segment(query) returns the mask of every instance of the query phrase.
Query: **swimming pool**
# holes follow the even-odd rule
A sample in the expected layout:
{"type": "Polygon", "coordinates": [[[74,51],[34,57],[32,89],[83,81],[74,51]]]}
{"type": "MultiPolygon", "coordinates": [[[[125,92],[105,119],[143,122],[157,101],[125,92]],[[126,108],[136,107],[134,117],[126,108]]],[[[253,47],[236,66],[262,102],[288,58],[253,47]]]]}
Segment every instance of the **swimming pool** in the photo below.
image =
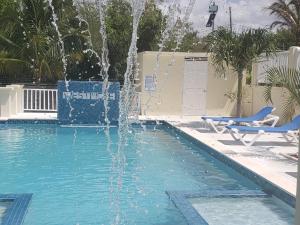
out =
{"type": "MultiPolygon", "coordinates": [[[[110,180],[112,160],[111,152],[107,150],[107,141],[103,128],[85,128],[63,127],[56,125],[1,125],[0,132],[0,193],[33,193],[31,203],[24,221],[24,225],[93,224],[109,224],[113,215],[111,208],[110,180]]],[[[195,191],[199,192],[213,189],[222,190],[260,190],[258,186],[221,162],[215,159],[198,146],[170,130],[162,125],[157,127],[148,126],[146,130],[135,127],[129,137],[128,144],[125,148],[126,163],[124,176],[122,180],[123,188],[120,196],[121,200],[122,224],[146,224],[183,225],[187,224],[186,220],[166,194],[166,191],[195,191]]],[[[293,210],[281,202],[274,212],[276,224],[293,224],[293,210]]],[[[116,151],[118,138],[117,128],[110,128],[111,151],[116,151]]],[[[271,205],[278,204],[277,201],[271,201],[271,205]]],[[[247,207],[240,212],[247,213],[247,207]]]]}

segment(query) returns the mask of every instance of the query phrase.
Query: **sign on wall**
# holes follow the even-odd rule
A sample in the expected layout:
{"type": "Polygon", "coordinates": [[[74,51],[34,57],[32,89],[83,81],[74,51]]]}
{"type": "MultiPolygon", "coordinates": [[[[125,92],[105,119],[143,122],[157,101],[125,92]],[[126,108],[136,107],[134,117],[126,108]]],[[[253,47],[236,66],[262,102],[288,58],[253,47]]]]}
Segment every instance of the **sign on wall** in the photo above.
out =
{"type": "Polygon", "coordinates": [[[145,91],[155,91],[156,87],[155,89],[155,81],[153,76],[151,75],[146,75],[144,81],[144,87],[145,91]]]}
{"type": "MultiPolygon", "coordinates": [[[[103,83],[98,81],[69,81],[67,87],[65,81],[58,81],[58,119],[60,124],[103,124],[105,121],[105,110],[104,106],[103,93],[102,89],[103,83]]],[[[119,116],[119,105],[120,85],[117,81],[109,84],[109,104],[108,119],[113,123],[117,123],[119,116]]]]}

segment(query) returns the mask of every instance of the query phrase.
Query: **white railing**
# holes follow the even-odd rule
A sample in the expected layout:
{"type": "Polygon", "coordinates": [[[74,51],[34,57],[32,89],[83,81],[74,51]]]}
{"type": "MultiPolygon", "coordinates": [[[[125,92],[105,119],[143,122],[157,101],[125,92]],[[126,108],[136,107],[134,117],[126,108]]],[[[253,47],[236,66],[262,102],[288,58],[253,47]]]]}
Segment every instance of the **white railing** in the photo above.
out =
{"type": "Polygon", "coordinates": [[[257,65],[257,70],[256,83],[258,84],[262,84],[266,83],[266,79],[267,73],[266,71],[272,67],[287,66],[288,66],[288,51],[283,51],[285,52],[280,52],[276,53],[276,55],[271,57],[267,57],[263,56],[259,61],[257,65]]]}
{"type": "Polygon", "coordinates": [[[24,108],[24,112],[57,112],[57,89],[50,89],[28,88],[24,88],[24,102],[23,106],[24,108]]]}

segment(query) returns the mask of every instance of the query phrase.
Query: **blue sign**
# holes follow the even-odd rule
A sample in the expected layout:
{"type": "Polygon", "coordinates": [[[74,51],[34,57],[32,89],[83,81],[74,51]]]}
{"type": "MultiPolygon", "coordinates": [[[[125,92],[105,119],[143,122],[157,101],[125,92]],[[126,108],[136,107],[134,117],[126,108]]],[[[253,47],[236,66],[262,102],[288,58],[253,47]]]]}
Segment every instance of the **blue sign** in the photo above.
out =
{"type": "MultiPolygon", "coordinates": [[[[102,87],[103,89],[103,82],[95,81],[69,81],[67,86],[65,81],[58,81],[58,120],[60,124],[105,124],[105,112],[102,87]]],[[[117,123],[119,116],[119,107],[120,89],[120,85],[117,81],[112,83],[109,83],[109,87],[108,91],[109,95],[108,112],[108,119],[113,123],[117,123]]]]}

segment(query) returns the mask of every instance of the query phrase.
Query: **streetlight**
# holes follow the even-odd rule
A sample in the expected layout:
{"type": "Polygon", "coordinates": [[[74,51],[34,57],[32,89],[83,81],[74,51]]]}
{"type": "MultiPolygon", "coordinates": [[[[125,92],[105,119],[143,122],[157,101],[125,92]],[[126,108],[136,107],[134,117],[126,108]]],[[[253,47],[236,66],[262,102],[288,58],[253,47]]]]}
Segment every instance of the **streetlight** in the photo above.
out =
{"type": "Polygon", "coordinates": [[[209,10],[210,16],[206,25],[206,27],[212,27],[213,32],[214,30],[214,22],[216,15],[218,11],[218,5],[216,5],[214,1],[212,1],[209,7],[209,10]]]}

